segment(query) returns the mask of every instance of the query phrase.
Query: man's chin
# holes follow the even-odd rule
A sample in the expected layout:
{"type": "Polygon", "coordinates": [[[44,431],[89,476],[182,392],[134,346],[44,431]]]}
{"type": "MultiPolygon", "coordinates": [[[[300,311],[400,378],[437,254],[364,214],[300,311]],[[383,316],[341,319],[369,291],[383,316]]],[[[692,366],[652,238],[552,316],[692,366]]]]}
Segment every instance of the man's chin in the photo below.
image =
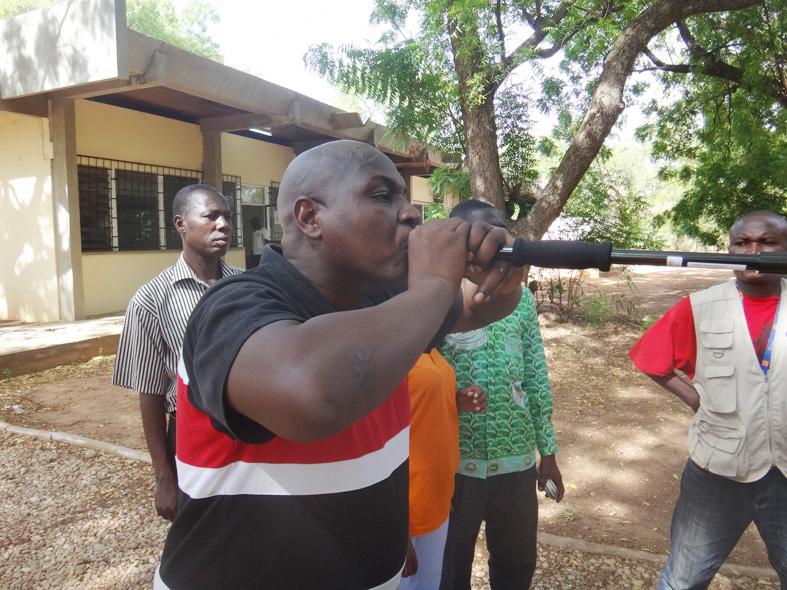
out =
{"type": "Polygon", "coordinates": [[[745,270],[741,271],[733,271],[738,281],[748,284],[759,284],[771,281],[777,275],[773,275],[766,273],[760,273],[754,270],[745,270]]]}

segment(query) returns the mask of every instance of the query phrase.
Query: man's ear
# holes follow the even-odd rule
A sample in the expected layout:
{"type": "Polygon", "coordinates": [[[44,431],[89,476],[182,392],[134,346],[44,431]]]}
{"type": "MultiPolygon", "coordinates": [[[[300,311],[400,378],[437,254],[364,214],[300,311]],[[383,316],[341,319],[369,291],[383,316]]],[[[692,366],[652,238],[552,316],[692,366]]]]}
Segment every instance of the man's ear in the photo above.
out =
{"type": "Polygon", "coordinates": [[[296,199],[293,208],[295,222],[298,226],[303,234],[312,239],[320,239],[322,234],[318,218],[322,205],[308,197],[302,196],[296,199]]]}
{"type": "Polygon", "coordinates": [[[184,219],[181,215],[176,215],[173,219],[174,225],[179,234],[184,234],[186,230],[185,229],[185,224],[184,219]]]}

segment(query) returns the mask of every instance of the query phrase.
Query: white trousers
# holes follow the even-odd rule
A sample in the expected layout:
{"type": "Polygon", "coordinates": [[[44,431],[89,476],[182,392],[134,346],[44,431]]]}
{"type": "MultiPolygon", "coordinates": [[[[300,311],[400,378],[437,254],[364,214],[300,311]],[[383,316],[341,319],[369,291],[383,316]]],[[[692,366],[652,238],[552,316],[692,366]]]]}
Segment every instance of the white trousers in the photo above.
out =
{"type": "Polygon", "coordinates": [[[442,567],[448,529],[448,519],[447,519],[439,528],[432,532],[424,535],[409,537],[415,549],[418,565],[418,569],[415,575],[402,579],[397,590],[434,590],[440,587],[442,567]]]}

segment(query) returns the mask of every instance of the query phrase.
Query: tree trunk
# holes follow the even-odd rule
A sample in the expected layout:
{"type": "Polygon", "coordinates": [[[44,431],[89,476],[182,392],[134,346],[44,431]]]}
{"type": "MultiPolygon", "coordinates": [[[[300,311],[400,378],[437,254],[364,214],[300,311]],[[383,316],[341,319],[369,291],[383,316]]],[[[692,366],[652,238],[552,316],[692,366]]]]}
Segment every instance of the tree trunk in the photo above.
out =
{"type": "Polygon", "coordinates": [[[594,159],[624,108],[623,95],[626,82],[632,71],[637,57],[646,47],[651,38],[678,20],[699,13],[737,10],[761,3],[761,0],[658,0],[634,18],[618,38],[606,59],[602,73],[588,109],[579,130],[554,173],[526,218],[517,221],[513,229],[515,234],[526,239],[540,239],[560,213],[594,159]]]}
{"type": "Polygon", "coordinates": [[[485,102],[476,106],[471,110],[464,106],[463,99],[463,116],[467,150],[466,149],[468,171],[473,198],[489,203],[501,211],[505,211],[504,204],[503,178],[500,168],[497,145],[497,130],[494,109],[494,99],[488,96],[485,102]]]}
{"type": "MultiPolygon", "coordinates": [[[[494,106],[494,98],[498,85],[488,84],[482,95],[482,100],[475,104],[474,98],[478,91],[472,87],[472,81],[485,70],[483,56],[478,50],[462,51],[462,47],[472,46],[477,47],[481,45],[477,29],[457,27],[455,19],[449,16],[447,25],[458,82],[464,129],[467,162],[470,185],[473,198],[493,205],[500,211],[505,211],[503,181],[499,160],[497,130],[494,106]]],[[[449,10],[453,3],[448,1],[449,10]]]]}

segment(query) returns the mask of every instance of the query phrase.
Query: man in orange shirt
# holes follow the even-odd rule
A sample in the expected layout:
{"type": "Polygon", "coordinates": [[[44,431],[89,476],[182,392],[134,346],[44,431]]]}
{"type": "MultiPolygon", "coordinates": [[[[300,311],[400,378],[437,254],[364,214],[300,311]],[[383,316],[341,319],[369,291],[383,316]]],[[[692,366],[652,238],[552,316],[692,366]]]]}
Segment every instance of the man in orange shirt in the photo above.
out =
{"type": "Polygon", "coordinates": [[[408,549],[408,561],[404,574],[409,576],[402,579],[398,590],[432,590],[439,587],[456,471],[459,465],[459,423],[457,411],[486,412],[487,397],[480,385],[472,385],[457,391],[453,369],[435,348],[421,356],[408,375],[411,408],[410,447],[409,532],[411,545],[408,549]]]}

